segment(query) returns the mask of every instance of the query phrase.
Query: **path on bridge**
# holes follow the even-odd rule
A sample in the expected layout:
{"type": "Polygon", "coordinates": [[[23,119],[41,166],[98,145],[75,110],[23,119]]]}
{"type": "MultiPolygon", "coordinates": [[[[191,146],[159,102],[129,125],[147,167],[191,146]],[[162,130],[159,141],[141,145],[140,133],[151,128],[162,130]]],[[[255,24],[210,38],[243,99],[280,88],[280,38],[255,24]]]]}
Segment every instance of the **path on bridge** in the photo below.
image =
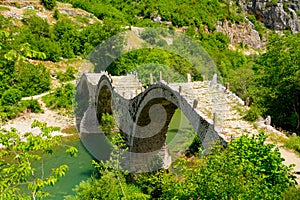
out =
{"type": "MultiPolygon", "coordinates": [[[[231,136],[237,137],[244,133],[245,134],[256,134],[257,130],[252,125],[245,121],[237,109],[240,108],[244,110],[248,108],[243,107],[243,101],[229,91],[225,91],[224,87],[218,84],[216,91],[218,93],[222,93],[222,98],[220,102],[213,103],[213,93],[210,86],[210,81],[200,81],[184,83],[171,83],[167,84],[166,82],[162,81],[163,82],[174,91],[178,91],[181,86],[181,96],[186,99],[192,107],[195,99],[198,101],[196,109],[208,120],[213,121],[213,117],[214,107],[218,107],[225,110],[217,110],[223,114],[223,118],[220,125],[222,130],[222,133],[227,141],[230,141],[231,136]]],[[[113,86],[116,92],[120,94],[126,99],[131,99],[133,98],[143,91],[141,83],[139,83],[135,75],[131,74],[126,76],[111,76],[113,86]]]]}
{"type": "MultiPolygon", "coordinates": [[[[230,141],[232,137],[238,137],[244,134],[251,135],[259,133],[258,127],[254,127],[253,124],[244,120],[240,110],[244,110],[249,109],[244,106],[244,102],[235,95],[217,83],[213,92],[210,81],[202,81],[179,83],[168,83],[162,80],[158,83],[160,85],[164,85],[174,92],[180,93],[180,96],[188,102],[188,104],[210,123],[218,122],[219,123],[217,128],[221,137],[227,141],[230,141]],[[222,112],[221,121],[214,119],[214,112],[222,112]],[[215,101],[213,100],[220,97],[221,101],[215,101]],[[195,105],[195,99],[197,103],[195,105]]],[[[147,88],[143,88],[135,74],[131,74],[124,76],[112,76],[105,74],[110,80],[113,90],[118,94],[129,101],[135,98],[140,94],[144,92],[147,88]]],[[[285,165],[296,164],[294,171],[296,172],[300,172],[300,158],[294,153],[279,146],[280,151],[282,156],[285,160],[285,165]]],[[[100,78],[103,74],[88,74],[87,77],[88,81],[97,88],[100,78]]],[[[275,132],[277,134],[284,135],[269,126],[265,125],[259,128],[264,128],[267,133],[275,132]]],[[[297,182],[300,183],[300,178],[298,174],[297,182]]],[[[147,87],[149,88],[155,86],[155,84],[147,87]]]]}

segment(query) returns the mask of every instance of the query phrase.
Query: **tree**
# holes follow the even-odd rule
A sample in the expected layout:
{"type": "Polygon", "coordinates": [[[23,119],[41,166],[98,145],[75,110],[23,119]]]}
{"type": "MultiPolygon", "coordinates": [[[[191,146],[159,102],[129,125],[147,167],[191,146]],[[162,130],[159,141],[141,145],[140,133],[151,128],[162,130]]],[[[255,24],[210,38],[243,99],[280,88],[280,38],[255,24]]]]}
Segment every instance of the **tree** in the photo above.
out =
{"type": "Polygon", "coordinates": [[[178,163],[177,176],[182,181],[178,181],[170,187],[164,189],[161,199],[167,199],[173,197],[177,199],[281,199],[281,194],[291,186],[295,186],[295,180],[291,174],[292,166],[287,167],[282,162],[283,160],[278,149],[274,149],[275,145],[265,143],[267,136],[262,133],[258,135],[250,138],[244,135],[230,143],[228,143],[228,147],[220,152],[220,148],[215,148],[212,153],[203,159],[183,159],[178,163]]]}
{"type": "Polygon", "coordinates": [[[92,177],[86,181],[82,181],[79,185],[74,188],[76,194],[72,196],[70,195],[66,197],[66,200],[79,200],[83,199],[87,200],[100,199],[136,199],[145,200],[150,199],[150,196],[141,192],[141,189],[133,184],[127,183],[126,178],[127,172],[122,172],[122,168],[120,160],[124,151],[126,146],[124,141],[120,133],[116,133],[111,130],[114,125],[114,120],[112,116],[108,114],[103,114],[101,121],[101,126],[103,131],[104,129],[106,136],[110,139],[114,146],[111,155],[110,159],[105,162],[101,161],[99,162],[93,161],[92,163],[97,170],[99,174],[99,178],[92,177]]]}
{"type": "Polygon", "coordinates": [[[22,92],[22,96],[30,96],[43,93],[44,92],[49,90],[50,88],[50,74],[49,70],[46,69],[44,65],[40,64],[36,65],[30,64],[32,63],[20,62],[16,67],[16,71],[18,71],[17,78],[17,86],[22,92]]]}
{"type": "Polygon", "coordinates": [[[274,124],[288,130],[296,131],[299,135],[300,131],[300,83],[299,75],[300,71],[300,51],[299,47],[300,43],[300,34],[298,34],[281,37],[277,35],[272,36],[267,46],[267,52],[257,59],[255,67],[255,83],[256,83],[252,89],[253,98],[260,107],[265,108],[264,115],[270,115],[274,124]]]}
{"type": "MultiPolygon", "coordinates": [[[[0,153],[0,167],[1,165],[0,174],[0,199],[33,199],[42,198],[51,195],[43,190],[48,186],[53,186],[58,181],[60,177],[65,176],[68,166],[66,165],[62,165],[52,169],[52,173],[46,177],[37,177],[35,174],[35,169],[32,165],[33,161],[40,161],[43,167],[43,155],[52,153],[54,147],[60,144],[61,137],[59,136],[52,137],[50,133],[60,129],[56,127],[47,127],[47,124],[36,121],[34,121],[31,127],[39,127],[42,132],[40,135],[35,136],[29,132],[22,135],[14,129],[9,131],[4,129],[0,129],[0,143],[2,146],[0,153]],[[23,188],[21,191],[21,186],[28,186],[23,188]]],[[[71,147],[66,150],[71,156],[76,156],[77,148],[71,147]]]]}

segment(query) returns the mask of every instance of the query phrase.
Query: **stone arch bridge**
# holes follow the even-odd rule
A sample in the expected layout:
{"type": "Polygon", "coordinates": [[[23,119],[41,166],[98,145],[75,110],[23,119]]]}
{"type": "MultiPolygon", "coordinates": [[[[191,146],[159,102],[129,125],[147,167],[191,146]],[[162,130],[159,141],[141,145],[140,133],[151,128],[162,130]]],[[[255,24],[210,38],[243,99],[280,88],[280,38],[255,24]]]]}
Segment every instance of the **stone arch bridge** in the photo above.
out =
{"type": "Polygon", "coordinates": [[[80,133],[81,141],[87,149],[96,159],[101,160],[108,158],[111,147],[105,135],[100,131],[99,126],[102,114],[107,113],[113,114],[119,129],[125,137],[126,142],[129,148],[124,154],[123,167],[131,171],[145,170],[158,157],[162,162],[156,167],[161,168],[167,168],[171,163],[171,158],[166,141],[166,133],[171,119],[176,109],[179,108],[189,121],[199,136],[202,143],[202,147],[207,153],[218,139],[225,143],[229,140],[232,134],[239,133],[242,125],[245,132],[252,132],[252,127],[242,121],[234,106],[240,106],[245,103],[235,95],[221,85],[216,83],[216,80],[194,82],[188,81],[184,83],[168,83],[162,80],[145,88],[141,84],[136,74],[131,74],[124,76],[111,76],[105,72],[100,73],[84,73],[77,84],[76,91],[76,124],[80,133]]]}

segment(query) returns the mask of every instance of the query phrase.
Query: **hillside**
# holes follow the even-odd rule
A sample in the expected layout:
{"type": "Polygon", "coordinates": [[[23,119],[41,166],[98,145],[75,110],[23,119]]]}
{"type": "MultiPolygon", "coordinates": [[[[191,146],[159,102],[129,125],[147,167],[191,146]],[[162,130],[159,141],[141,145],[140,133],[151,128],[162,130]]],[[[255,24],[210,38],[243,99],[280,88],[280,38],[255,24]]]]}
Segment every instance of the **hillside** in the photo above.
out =
{"type": "MultiPolygon", "coordinates": [[[[299,183],[300,160],[297,153],[300,153],[300,64],[299,1],[251,0],[209,0],[197,1],[181,0],[143,1],[131,0],[127,1],[89,0],[39,0],[11,1],[0,0],[0,128],[16,127],[21,134],[30,131],[36,133],[36,127],[30,127],[35,120],[41,120],[64,130],[53,134],[75,133],[73,106],[74,91],[76,80],[85,72],[98,72],[105,69],[112,76],[119,76],[138,71],[144,87],[148,87],[150,72],[157,81],[161,70],[171,78],[185,77],[189,73],[198,93],[199,106],[205,107],[203,112],[213,120],[212,111],[208,111],[211,103],[207,95],[209,88],[201,88],[203,81],[211,80],[212,76],[206,76],[197,67],[198,50],[194,45],[203,47],[205,57],[202,63],[215,66],[216,73],[221,77],[218,81],[242,99],[248,105],[230,105],[230,113],[226,117],[226,136],[229,141],[231,135],[257,135],[251,140],[240,137],[223,153],[213,153],[205,159],[196,157],[202,153],[196,140],[192,142],[198,149],[193,156],[182,155],[183,159],[179,163],[189,166],[189,170],[181,171],[172,166],[168,172],[149,173],[144,176],[131,176],[111,170],[110,164],[96,164],[100,177],[98,181],[84,182],[76,190],[76,195],[83,195],[79,189],[86,186],[89,190],[94,183],[98,184],[106,191],[108,185],[101,182],[125,185],[122,189],[110,189],[123,198],[125,194],[140,195],[140,199],[165,198],[176,195],[184,198],[194,194],[203,197],[209,193],[210,197],[219,197],[213,190],[207,189],[207,194],[201,193],[198,187],[216,187],[224,195],[228,192],[229,197],[234,198],[240,192],[240,198],[248,198],[261,190],[266,191],[266,196],[258,196],[263,199],[282,199],[284,190],[290,195],[299,191],[288,186],[293,186],[291,175],[296,175],[299,183]],[[178,41],[167,34],[182,34],[194,42],[178,41]],[[127,30],[134,32],[127,44],[126,37],[111,37],[127,30]],[[227,167],[234,168],[230,181],[238,185],[224,185],[228,174],[227,167]],[[198,189],[193,192],[184,186],[190,177],[192,186],[198,189]],[[205,183],[191,175],[193,174],[215,181],[205,183]],[[261,130],[271,137],[265,142],[259,135],[261,130]],[[215,162],[221,169],[201,167],[215,162]],[[279,141],[277,145],[282,157],[269,144],[279,141]],[[103,56],[97,47],[100,43],[107,51],[103,56]],[[171,42],[182,54],[167,48],[171,42]],[[259,152],[262,156],[261,160],[255,156],[258,149],[265,149],[259,152]],[[142,42],[148,42],[152,48],[146,45],[139,49],[133,47],[142,46],[142,42]],[[293,172],[286,166],[296,163],[293,172]],[[267,163],[266,158],[274,161],[272,165],[260,164],[267,163]],[[262,119],[271,117],[270,126],[262,119]],[[238,152],[240,148],[244,148],[242,157],[238,152]],[[223,179],[218,179],[216,174],[220,172],[223,179]],[[283,166],[281,157],[286,158],[283,166]],[[265,171],[272,171],[266,176],[265,171]],[[240,160],[248,160],[241,164],[240,160]],[[149,29],[139,27],[154,27],[149,29]]],[[[80,199],[84,196],[74,196],[67,199],[80,199]]],[[[105,122],[110,123],[108,116],[105,122]]],[[[0,139],[4,138],[4,131],[0,139]]]]}

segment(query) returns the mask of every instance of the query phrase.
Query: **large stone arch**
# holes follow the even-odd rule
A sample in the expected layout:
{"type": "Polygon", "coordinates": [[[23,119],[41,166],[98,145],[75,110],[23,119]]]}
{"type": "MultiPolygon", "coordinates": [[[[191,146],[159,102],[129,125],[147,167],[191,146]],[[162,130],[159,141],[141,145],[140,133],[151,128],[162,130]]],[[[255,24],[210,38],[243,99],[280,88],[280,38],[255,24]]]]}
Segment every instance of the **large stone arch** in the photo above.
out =
{"type": "Polygon", "coordinates": [[[166,168],[171,164],[171,158],[166,143],[166,135],[170,121],[176,109],[179,108],[189,121],[199,136],[202,142],[202,148],[208,152],[211,146],[220,138],[218,133],[214,129],[213,122],[204,118],[200,112],[192,107],[191,103],[181,95],[179,91],[169,86],[163,82],[159,82],[148,87],[145,91],[141,92],[132,99],[125,98],[115,86],[113,81],[108,74],[103,73],[101,74],[85,74],[81,79],[76,89],[86,90],[87,87],[89,92],[78,92],[81,94],[89,95],[89,103],[80,123],[80,134],[89,139],[85,141],[94,143],[92,148],[87,148],[99,161],[103,158],[102,154],[103,148],[109,149],[110,145],[105,136],[99,129],[102,113],[108,113],[113,114],[117,122],[118,127],[122,132],[126,134],[126,141],[130,150],[123,155],[125,158],[123,163],[126,169],[133,171],[144,170],[150,162],[158,157],[162,162],[161,166],[156,169],[163,167],[166,168]],[[101,146],[96,140],[102,140],[101,146]],[[97,76],[99,78],[90,78],[97,76]]]}
{"type": "MultiPolygon", "coordinates": [[[[171,163],[171,159],[166,142],[166,134],[171,120],[176,109],[180,109],[190,122],[201,139],[203,149],[208,153],[210,149],[219,138],[218,134],[214,129],[212,122],[205,120],[198,111],[193,109],[186,99],[181,96],[179,92],[173,90],[164,83],[159,83],[152,85],[131,101],[131,109],[132,117],[136,125],[132,133],[130,143],[130,151],[136,153],[140,153],[153,152],[153,155],[157,152],[162,159],[166,168],[171,163]],[[155,119],[150,117],[151,113],[150,110],[155,105],[161,106],[153,109],[157,112],[155,116],[160,117],[165,111],[165,119],[163,120],[158,119],[159,124],[155,123],[155,119]],[[154,127],[158,127],[158,129],[154,127]]],[[[153,156],[147,159],[145,155],[142,160],[131,161],[136,162],[136,166],[145,163],[149,163],[153,156]]]]}

